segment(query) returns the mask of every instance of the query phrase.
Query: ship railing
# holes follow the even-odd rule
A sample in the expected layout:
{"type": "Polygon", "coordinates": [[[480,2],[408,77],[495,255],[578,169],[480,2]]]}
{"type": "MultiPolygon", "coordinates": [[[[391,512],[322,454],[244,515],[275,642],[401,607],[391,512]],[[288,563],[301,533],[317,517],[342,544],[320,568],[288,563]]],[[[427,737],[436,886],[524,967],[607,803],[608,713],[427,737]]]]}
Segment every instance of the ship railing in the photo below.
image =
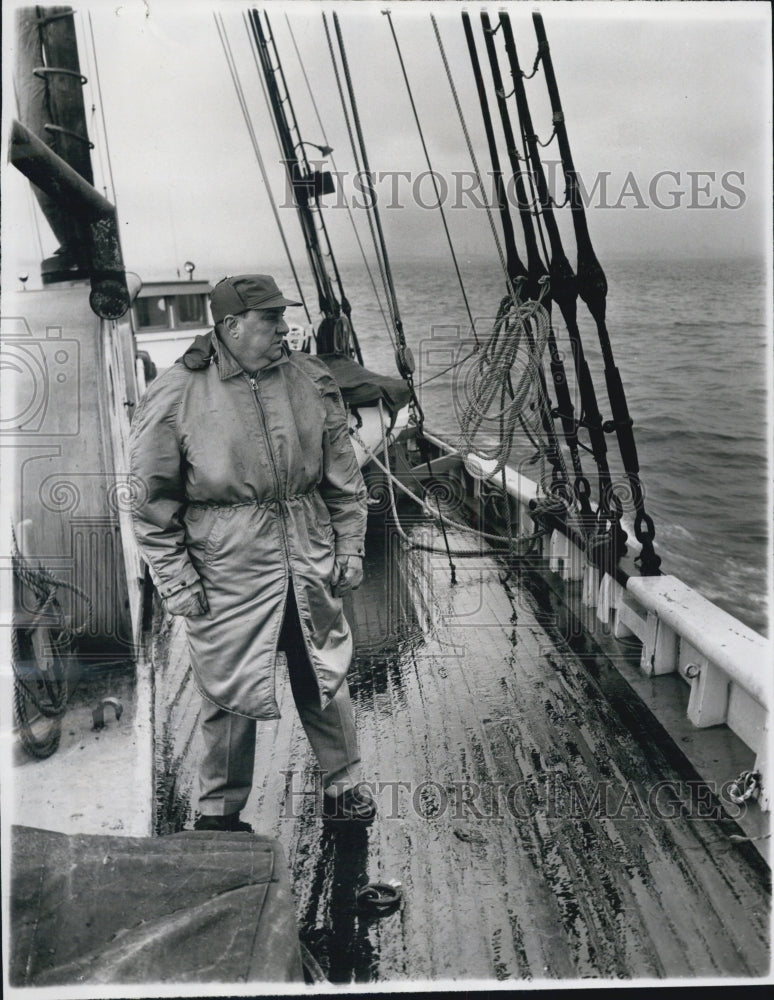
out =
{"type": "MultiPolygon", "coordinates": [[[[574,584],[585,617],[594,616],[605,634],[622,641],[633,636],[641,643],[640,670],[648,678],[675,673],[691,687],[685,712],[692,726],[701,729],[725,724],[755,755],[754,771],[760,775],[759,806],[767,811],[770,807],[766,778],[767,774],[768,709],[771,702],[771,666],[774,659],[771,642],[672,575],[642,577],[619,570],[614,577],[598,569],[569,535],[556,528],[542,538],[542,557],[548,561],[548,568],[568,584],[574,584]]],[[[514,504],[513,530],[528,534],[532,523],[529,503],[538,498],[538,484],[509,465],[505,467],[505,487],[514,504]]],[[[496,465],[472,454],[460,457],[477,491],[496,465]]],[[[427,440],[448,455],[456,450],[438,436],[427,432],[427,440]]],[[[629,562],[639,554],[639,546],[629,530],[629,562]]]]}

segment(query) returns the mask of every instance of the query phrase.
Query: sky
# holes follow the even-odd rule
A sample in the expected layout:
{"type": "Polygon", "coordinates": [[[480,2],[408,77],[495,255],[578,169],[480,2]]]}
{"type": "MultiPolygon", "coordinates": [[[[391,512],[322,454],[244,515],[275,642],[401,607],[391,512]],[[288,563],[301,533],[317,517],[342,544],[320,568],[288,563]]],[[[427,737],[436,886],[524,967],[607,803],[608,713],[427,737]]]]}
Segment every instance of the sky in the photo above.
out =
{"type": "MultiPolygon", "coordinates": [[[[770,240],[771,87],[769,6],[763,3],[558,3],[509,5],[522,69],[531,69],[536,47],[530,14],[536,6],[543,12],[576,166],[591,196],[589,227],[599,257],[662,255],[671,259],[762,254],[770,240]]],[[[201,278],[245,269],[262,270],[285,259],[265,186],[252,148],[216,26],[214,12],[221,14],[270,179],[294,256],[304,252],[245,28],[242,3],[115,0],[79,4],[77,18],[87,113],[97,187],[117,202],[126,265],[147,280],[174,276],[189,259],[201,278]]],[[[321,14],[338,11],[371,167],[382,178],[375,185],[391,255],[426,257],[445,252],[441,217],[431,207],[434,195],[383,3],[274,3],[266,4],[304,140],[334,147],[331,167],[343,173],[340,191],[353,197],[355,168],[335,85],[321,14]],[[302,63],[313,88],[320,124],[301,70],[302,63]]],[[[460,259],[496,253],[485,211],[471,201],[471,165],[430,18],[435,16],[480,167],[491,170],[460,17],[462,8],[471,13],[482,63],[486,62],[477,4],[405,2],[391,3],[392,17],[434,169],[447,189],[447,219],[460,259]]],[[[3,166],[4,281],[28,271],[30,288],[37,284],[39,247],[47,254],[57,246],[44,222],[38,221],[25,182],[13,169],[3,166]]],[[[351,259],[357,251],[348,215],[337,194],[326,219],[338,257],[351,259]]],[[[537,134],[544,140],[551,136],[551,116],[542,72],[526,83],[537,134]]],[[[12,4],[5,4],[4,55],[13,55],[12,4]]],[[[574,258],[568,210],[559,213],[569,257],[574,258]]],[[[4,126],[15,113],[12,86],[5,85],[4,126]]],[[[559,153],[554,141],[544,153],[556,165],[559,153]]],[[[356,213],[360,232],[367,238],[365,212],[356,213]]],[[[500,68],[510,80],[503,51],[500,68]]]]}

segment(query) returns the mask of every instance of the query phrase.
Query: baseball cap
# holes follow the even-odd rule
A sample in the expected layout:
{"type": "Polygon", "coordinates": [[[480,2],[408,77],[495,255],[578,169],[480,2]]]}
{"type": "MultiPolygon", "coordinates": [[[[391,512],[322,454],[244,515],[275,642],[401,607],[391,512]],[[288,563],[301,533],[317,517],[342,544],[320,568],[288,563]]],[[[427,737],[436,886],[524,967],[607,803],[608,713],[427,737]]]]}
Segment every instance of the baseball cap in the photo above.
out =
{"type": "Polygon", "coordinates": [[[268,275],[251,274],[225,278],[218,282],[211,293],[211,310],[214,323],[221,322],[226,315],[237,315],[251,309],[271,309],[286,306],[298,306],[302,303],[286,299],[281,293],[274,278],[268,275]]]}

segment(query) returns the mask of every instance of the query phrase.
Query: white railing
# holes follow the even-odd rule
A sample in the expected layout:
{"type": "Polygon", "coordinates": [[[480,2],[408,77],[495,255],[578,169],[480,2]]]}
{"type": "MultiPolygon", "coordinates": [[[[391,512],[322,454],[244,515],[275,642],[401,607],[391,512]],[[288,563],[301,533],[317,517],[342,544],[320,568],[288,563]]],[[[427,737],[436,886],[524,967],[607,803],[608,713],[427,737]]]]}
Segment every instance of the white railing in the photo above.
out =
{"type": "MultiPolygon", "coordinates": [[[[691,723],[699,729],[725,724],[755,753],[754,770],[761,773],[760,807],[769,809],[766,781],[769,765],[767,752],[768,714],[772,698],[773,649],[772,642],[740,622],[674,576],[630,577],[625,586],[587,561],[585,553],[564,534],[556,530],[542,539],[542,553],[549,561],[549,567],[566,581],[580,583],[581,604],[588,611],[592,610],[606,631],[618,640],[634,634],[642,644],[640,668],[648,677],[676,673],[691,687],[686,712],[691,723]]],[[[505,469],[506,492],[517,501],[517,519],[520,531],[530,530],[529,501],[538,497],[538,484],[509,467],[505,469]]],[[[463,463],[475,480],[487,480],[495,464],[468,454],[463,463]]],[[[636,556],[640,546],[632,539],[628,549],[636,556]]],[[[447,443],[428,435],[440,447],[449,452],[447,443]]],[[[500,486],[500,474],[491,483],[500,486]]]]}

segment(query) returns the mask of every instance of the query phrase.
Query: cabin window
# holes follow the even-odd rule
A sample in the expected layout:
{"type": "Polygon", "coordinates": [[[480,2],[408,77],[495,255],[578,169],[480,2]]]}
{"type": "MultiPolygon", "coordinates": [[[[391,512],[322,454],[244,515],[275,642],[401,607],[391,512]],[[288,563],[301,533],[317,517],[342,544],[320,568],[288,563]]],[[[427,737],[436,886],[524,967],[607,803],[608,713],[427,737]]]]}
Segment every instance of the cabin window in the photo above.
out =
{"type": "Polygon", "coordinates": [[[203,296],[199,295],[179,295],[174,298],[174,307],[176,321],[175,326],[192,325],[202,326],[206,324],[205,309],[203,296]]]}
{"type": "Polygon", "coordinates": [[[167,303],[165,297],[154,298],[148,297],[146,298],[138,298],[135,305],[138,329],[158,327],[169,327],[169,323],[167,315],[167,303]]]}

